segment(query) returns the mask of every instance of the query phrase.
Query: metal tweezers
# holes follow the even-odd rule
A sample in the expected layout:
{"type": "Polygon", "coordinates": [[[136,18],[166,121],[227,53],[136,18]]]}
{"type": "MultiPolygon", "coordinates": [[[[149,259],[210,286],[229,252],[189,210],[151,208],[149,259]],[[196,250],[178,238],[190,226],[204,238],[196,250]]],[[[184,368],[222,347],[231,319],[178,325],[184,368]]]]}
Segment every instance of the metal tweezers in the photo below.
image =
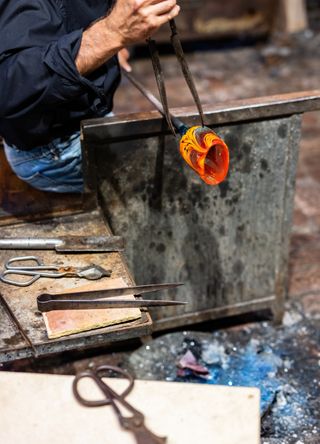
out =
{"type": "MultiPolygon", "coordinates": [[[[174,19],[169,21],[171,32],[171,43],[174,49],[177,59],[179,63],[186,82],[188,86],[198,110],[200,117],[202,126],[205,126],[204,121],[204,114],[198,93],[191,73],[186,60],[177,29],[176,24],[174,19]]],[[[173,134],[176,135],[175,129],[170,115],[162,68],[160,61],[159,53],[157,49],[155,40],[149,38],[147,41],[149,48],[151,57],[156,80],[165,117],[169,127],[173,134]]]]}
{"type": "Polygon", "coordinates": [[[154,307],[180,305],[184,305],[188,303],[186,302],[171,300],[154,300],[134,299],[130,300],[112,299],[110,298],[129,295],[139,295],[146,293],[169,289],[184,285],[181,283],[172,283],[168,284],[152,284],[102,290],[81,292],[77,293],[52,294],[46,293],[42,294],[37,297],[37,304],[39,312],[46,312],[54,310],[78,310],[95,309],[118,308],[131,308],[154,307]]]}

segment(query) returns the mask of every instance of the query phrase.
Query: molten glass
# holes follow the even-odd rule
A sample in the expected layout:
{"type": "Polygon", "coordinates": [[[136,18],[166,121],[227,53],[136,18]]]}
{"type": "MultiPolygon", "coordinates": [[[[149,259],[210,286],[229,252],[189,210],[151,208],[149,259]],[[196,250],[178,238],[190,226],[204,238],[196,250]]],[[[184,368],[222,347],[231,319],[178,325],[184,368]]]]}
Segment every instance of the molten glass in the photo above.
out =
{"type": "Polygon", "coordinates": [[[216,185],[222,182],[226,177],[229,167],[229,151],[227,145],[218,137],[214,131],[207,127],[195,126],[196,127],[187,128],[180,141],[180,152],[182,156],[192,169],[197,172],[197,173],[204,182],[210,185],[216,185]]]}

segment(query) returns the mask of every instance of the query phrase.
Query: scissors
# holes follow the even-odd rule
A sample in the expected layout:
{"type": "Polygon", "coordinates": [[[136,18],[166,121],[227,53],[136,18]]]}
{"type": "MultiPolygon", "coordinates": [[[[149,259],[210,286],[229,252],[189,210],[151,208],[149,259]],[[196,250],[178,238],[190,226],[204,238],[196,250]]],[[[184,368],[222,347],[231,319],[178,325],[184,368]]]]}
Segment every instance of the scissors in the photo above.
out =
{"type": "Polygon", "coordinates": [[[14,257],[7,261],[5,265],[5,271],[0,276],[0,280],[5,283],[21,287],[29,286],[42,277],[52,278],[71,277],[78,277],[90,280],[96,280],[105,277],[111,277],[111,270],[106,270],[99,266],[94,264],[84,267],[63,266],[49,265],[45,265],[39,257],[35,256],[25,256],[23,257],[14,257]],[[14,280],[7,278],[8,275],[16,275],[31,276],[31,279],[25,280],[24,281],[14,280]],[[27,261],[32,261],[36,263],[36,265],[23,265],[27,261]],[[21,265],[12,265],[13,263],[19,264],[21,265]]]}
{"type": "Polygon", "coordinates": [[[127,372],[121,368],[107,365],[102,365],[77,374],[73,382],[73,392],[75,397],[79,403],[87,407],[95,407],[111,405],[117,417],[122,428],[133,433],[136,440],[137,444],[165,444],[167,440],[165,437],[159,437],[149,430],[146,426],[144,421],[145,417],[141,412],[136,409],[125,399],[132,390],[134,386],[134,378],[127,372]],[[86,399],[80,394],[78,387],[79,381],[84,378],[88,378],[93,380],[105,396],[104,399],[95,401],[86,399]],[[109,371],[115,374],[122,376],[128,380],[128,387],[120,394],[113,390],[103,379],[109,371]],[[121,407],[132,414],[130,416],[124,416],[120,409],[121,407]]]}

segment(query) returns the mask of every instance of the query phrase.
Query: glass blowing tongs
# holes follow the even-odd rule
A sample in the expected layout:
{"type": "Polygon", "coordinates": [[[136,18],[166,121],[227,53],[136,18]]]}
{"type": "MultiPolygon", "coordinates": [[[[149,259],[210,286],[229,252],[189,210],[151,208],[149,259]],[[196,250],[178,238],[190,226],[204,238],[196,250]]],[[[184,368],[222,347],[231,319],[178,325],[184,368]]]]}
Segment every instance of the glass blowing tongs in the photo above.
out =
{"type": "Polygon", "coordinates": [[[54,310],[75,310],[98,309],[121,308],[135,308],[185,305],[187,302],[171,300],[157,300],[153,299],[149,300],[143,299],[120,299],[119,297],[130,295],[140,295],[146,293],[175,288],[182,285],[181,283],[172,283],[168,284],[152,284],[109,289],[92,291],[55,294],[44,293],[37,297],[37,304],[39,312],[46,312],[54,310]]]}

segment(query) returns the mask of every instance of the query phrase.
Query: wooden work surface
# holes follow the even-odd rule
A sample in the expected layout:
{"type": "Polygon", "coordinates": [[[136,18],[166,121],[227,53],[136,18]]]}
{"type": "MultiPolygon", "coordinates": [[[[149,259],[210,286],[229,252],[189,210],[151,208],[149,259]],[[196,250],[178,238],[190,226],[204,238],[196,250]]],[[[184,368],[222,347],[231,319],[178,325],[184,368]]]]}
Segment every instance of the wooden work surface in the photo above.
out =
{"type": "MultiPolygon", "coordinates": [[[[6,300],[33,343],[39,355],[44,355],[71,350],[102,346],[114,342],[139,337],[150,334],[152,321],[148,313],[143,312],[140,320],[99,329],[56,340],[48,340],[45,326],[42,314],[37,311],[36,300],[37,295],[44,292],[59,292],[78,285],[88,283],[86,279],[72,278],[63,278],[59,279],[41,278],[31,286],[22,288],[6,284],[0,282],[0,292],[6,300]]],[[[0,228],[0,237],[55,237],[61,235],[108,235],[110,232],[99,210],[93,212],[57,218],[39,222],[29,222],[0,228]]],[[[58,254],[54,251],[6,250],[0,250],[0,259],[1,269],[4,269],[5,262],[12,257],[32,255],[39,256],[45,264],[59,264],[84,266],[95,263],[107,269],[112,269],[112,278],[122,278],[128,285],[133,283],[132,279],[121,254],[117,253],[85,254],[58,254]]],[[[27,346],[17,329],[8,316],[4,308],[0,305],[0,363],[32,356],[32,351],[27,346]]]]}
{"type": "MultiPolygon", "coordinates": [[[[136,381],[133,389],[127,399],[132,405],[145,414],[147,427],[159,436],[168,436],[167,444],[258,444],[260,439],[259,389],[253,388],[225,387],[221,386],[152,381],[136,381]]],[[[91,408],[84,407],[78,404],[72,394],[72,376],[9,373],[3,372],[0,376],[0,407],[1,411],[0,424],[0,442],[8,444],[23,444],[27,443],[40,444],[82,444],[86,443],[105,444],[134,444],[136,441],[131,433],[121,430],[114,412],[110,406],[91,408]]],[[[81,381],[81,394],[89,399],[101,399],[101,393],[88,379],[81,381]]],[[[110,380],[106,380],[116,391],[123,389],[127,383],[123,380],[110,380]]]]}

